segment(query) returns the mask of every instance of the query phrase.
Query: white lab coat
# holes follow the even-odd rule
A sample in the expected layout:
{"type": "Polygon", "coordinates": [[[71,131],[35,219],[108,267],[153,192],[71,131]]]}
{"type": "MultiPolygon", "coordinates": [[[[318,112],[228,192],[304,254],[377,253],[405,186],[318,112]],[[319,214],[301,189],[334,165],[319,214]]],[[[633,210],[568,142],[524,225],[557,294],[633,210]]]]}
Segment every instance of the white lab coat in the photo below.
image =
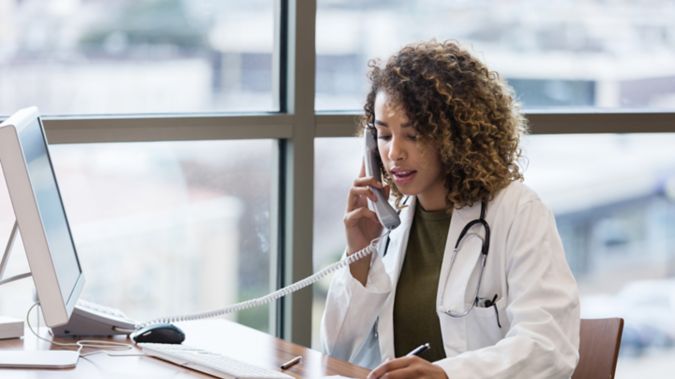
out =
{"type": "MultiPolygon", "coordinates": [[[[498,293],[497,304],[501,328],[497,325],[494,307],[476,307],[464,318],[452,318],[443,312],[449,308],[466,309],[473,300],[478,271],[481,242],[475,234],[469,233],[458,252],[451,276],[449,269],[458,235],[466,223],[480,216],[480,203],[453,211],[440,274],[436,305],[446,357],[435,363],[444,369],[449,378],[570,378],[577,363],[578,355],[580,315],[577,285],[567,263],[553,216],[533,191],[520,182],[513,182],[488,203],[486,217],[491,229],[490,249],[478,297],[491,299],[498,293]],[[467,289],[468,280],[473,284],[467,289]]],[[[378,254],[372,254],[366,287],[352,277],[348,267],[338,271],[332,279],[321,326],[322,349],[330,355],[371,369],[394,356],[393,311],[396,285],[405,253],[415,206],[414,201],[400,212],[402,224],[391,232],[387,253],[383,256],[385,243],[380,244],[378,254]]],[[[483,228],[475,226],[471,230],[483,236],[483,228]]]]}

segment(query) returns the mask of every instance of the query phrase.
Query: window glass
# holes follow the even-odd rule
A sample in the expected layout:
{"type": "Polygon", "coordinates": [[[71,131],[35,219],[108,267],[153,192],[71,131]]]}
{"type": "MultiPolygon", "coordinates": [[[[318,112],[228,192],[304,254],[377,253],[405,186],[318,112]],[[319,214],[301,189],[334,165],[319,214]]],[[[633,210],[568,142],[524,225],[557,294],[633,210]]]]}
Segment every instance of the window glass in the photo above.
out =
{"type": "MultiPolygon", "coordinates": [[[[566,256],[580,289],[581,314],[584,318],[623,317],[626,321],[616,378],[659,377],[675,368],[675,247],[675,166],[675,134],[650,134],[608,135],[543,135],[529,136],[523,139],[525,183],[534,189],[553,212],[565,248],[566,256]]],[[[358,172],[362,151],[361,140],[357,138],[323,138],[316,141],[316,190],[315,217],[314,260],[318,269],[338,259],[345,247],[343,221],[347,192],[358,172]]],[[[314,346],[319,347],[319,324],[330,277],[315,287],[313,328],[314,346]]]]}
{"type": "MultiPolygon", "coordinates": [[[[313,259],[315,272],[339,260],[345,249],[345,239],[343,219],[345,210],[348,191],[353,181],[358,175],[363,155],[363,140],[359,138],[347,137],[345,138],[319,138],[315,140],[314,218],[313,259]]],[[[325,299],[332,275],[324,278],[313,286],[314,295],[312,321],[312,347],[319,349],[319,326],[324,307],[325,299]]]]}
{"type": "Polygon", "coordinates": [[[0,1],[0,114],[11,114],[15,109],[36,104],[45,114],[90,114],[168,112],[256,111],[276,111],[279,105],[273,90],[274,1],[261,0],[226,2],[206,0],[131,0],[109,1],[27,0],[23,1],[0,1]]]}
{"type": "Polygon", "coordinates": [[[483,0],[479,1],[405,0],[386,1],[318,0],[316,35],[317,64],[316,107],[321,110],[360,109],[367,89],[366,73],[368,60],[372,58],[386,59],[405,44],[422,40],[457,40],[510,82],[526,108],[576,107],[625,108],[675,108],[675,4],[667,1],[581,1],[483,0]]]}
{"type": "MultiPolygon", "coordinates": [[[[132,318],[142,321],[170,315],[189,314],[218,309],[236,302],[267,294],[270,290],[270,260],[276,250],[271,238],[272,223],[270,216],[276,179],[277,142],[270,140],[238,140],[234,141],[217,141],[52,145],[50,149],[86,281],[82,298],[121,309],[132,318]]],[[[229,318],[262,330],[268,330],[269,307],[256,307],[229,318]]],[[[30,292],[7,298],[2,291],[0,311],[17,312],[17,305],[31,300],[30,292]],[[20,296],[18,304],[11,301],[20,296]]],[[[10,202],[3,185],[2,190],[2,235],[8,234],[12,218],[10,202]]],[[[27,270],[23,250],[12,255],[13,265],[27,270]]],[[[22,269],[9,268],[12,273],[22,269]]]]}
{"type": "Polygon", "coordinates": [[[675,135],[635,135],[565,135],[533,136],[525,139],[524,148],[529,161],[525,182],[533,187],[554,212],[570,265],[578,282],[581,296],[581,316],[587,318],[622,316],[626,320],[616,378],[660,377],[661,373],[674,369],[675,320],[675,238],[671,232],[675,226],[675,152],[672,148],[675,135]]]}

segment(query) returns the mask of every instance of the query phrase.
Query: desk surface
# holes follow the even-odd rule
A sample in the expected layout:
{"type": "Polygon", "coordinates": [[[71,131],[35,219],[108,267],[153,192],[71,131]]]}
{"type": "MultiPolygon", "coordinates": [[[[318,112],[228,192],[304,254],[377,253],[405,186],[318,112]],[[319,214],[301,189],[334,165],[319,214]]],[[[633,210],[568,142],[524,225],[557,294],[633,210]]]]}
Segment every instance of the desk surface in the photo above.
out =
{"type": "MultiPolygon", "coordinates": [[[[279,339],[251,328],[227,320],[204,320],[204,321],[177,323],[185,332],[187,337],[184,344],[217,352],[259,366],[278,370],[281,364],[298,355],[303,355],[303,361],[284,372],[297,378],[319,378],[330,375],[339,375],[358,378],[366,377],[369,370],[349,363],[329,357],[317,351],[279,339]]],[[[193,378],[197,377],[210,378],[213,377],[153,358],[139,355],[113,357],[102,352],[81,358],[76,368],[55,370],[0,369],[0,378],[143,378],[154,377],[193,378]]],[[[21,349],[26,350],[47,349],[51,347],[49,342],[40,341],[27,330],[24,339],[0,340],[0,349],[21,349]]],[[[119,342],[130,342],[122,337],[111,339],[119,342]]],[[[68,339],[56,339],[62,342],[73,342],[68,339]]],[[[126,353],[139,354],[137,349],[126,353]]]]}

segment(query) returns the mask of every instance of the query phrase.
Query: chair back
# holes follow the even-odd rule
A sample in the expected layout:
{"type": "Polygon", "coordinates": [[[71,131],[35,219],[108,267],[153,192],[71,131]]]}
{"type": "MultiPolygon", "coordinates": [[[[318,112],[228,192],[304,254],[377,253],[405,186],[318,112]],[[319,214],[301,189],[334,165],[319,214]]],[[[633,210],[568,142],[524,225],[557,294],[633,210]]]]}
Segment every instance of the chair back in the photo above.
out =
{"type": "Polygon", "coordinates": [[[580,343],[579,352],[580,356],[578,364],[571,379],[610,379],[614,378],[618,358],[624,321],[622,318],[607,318],[605,319],[581,319],[580,330],[580,343]]]}

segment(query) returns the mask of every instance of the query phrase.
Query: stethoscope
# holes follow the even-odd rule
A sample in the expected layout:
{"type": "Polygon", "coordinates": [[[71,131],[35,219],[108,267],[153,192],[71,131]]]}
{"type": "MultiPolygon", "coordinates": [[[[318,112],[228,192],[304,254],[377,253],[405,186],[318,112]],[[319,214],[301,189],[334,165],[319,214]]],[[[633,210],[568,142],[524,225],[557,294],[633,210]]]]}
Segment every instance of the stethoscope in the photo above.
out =
{"type": "MultiPolygon", "coordinates": [[[[485,218],[485,214],[487,206],[485,201],[481,201],[481,206],[480,217],[468,222],[461,231],[459,235],[453,250],[453,256],[450,265],[448,277],[451,277],[452,271],[459,251],[467,235],[473,235],[481,240],[481,256],[480,271],[477,284],[473,298],[474,300],[469,307],[462,312],[455,312],[450,309],[443,311],[449,316],[455,318],[459,318],[467,316],[479,302],[479,293],[488,254],[490,241],[490,227],[485,218]],[[469,233],[469,230],[475,225],[483,226],[485,236],[482,236],[475,232],[469,233]]],[[[493,306],[496,299],[496,295],[494,299],[486,301],[486,306],[493,306]]]]}
{"type": "MultiPolygon", "coordinates": [[[[453,248],[453,255],[449,269],[448,277],[451,277],[452,271],[458,254],[467,236],[475,236],[481,240],[480,272],[476,288],[473,296],[474,300],[468,308],[461,312],[457,312],[450,309],[443,311],[447,315],[454,318],[461,318],[468,315],[480,301],[479,294],[482,280],[489,250],[490,238],[490,227],[485,218],[486,210],[487,206],[486,201],[481,201],[481,208],[479,218],[471,220],[463,227],[453,248]],[[475,231],[469,232],[476,225],[484,229],[484,237],[475,231]]],[[[495,306],[496,311],[495,301],[497,296],[492,299],[485,300],[485,307],[495,306]]],[[[389,238],[387,238],[383,256],[386,256],[389,245],[389,238]]]]}

